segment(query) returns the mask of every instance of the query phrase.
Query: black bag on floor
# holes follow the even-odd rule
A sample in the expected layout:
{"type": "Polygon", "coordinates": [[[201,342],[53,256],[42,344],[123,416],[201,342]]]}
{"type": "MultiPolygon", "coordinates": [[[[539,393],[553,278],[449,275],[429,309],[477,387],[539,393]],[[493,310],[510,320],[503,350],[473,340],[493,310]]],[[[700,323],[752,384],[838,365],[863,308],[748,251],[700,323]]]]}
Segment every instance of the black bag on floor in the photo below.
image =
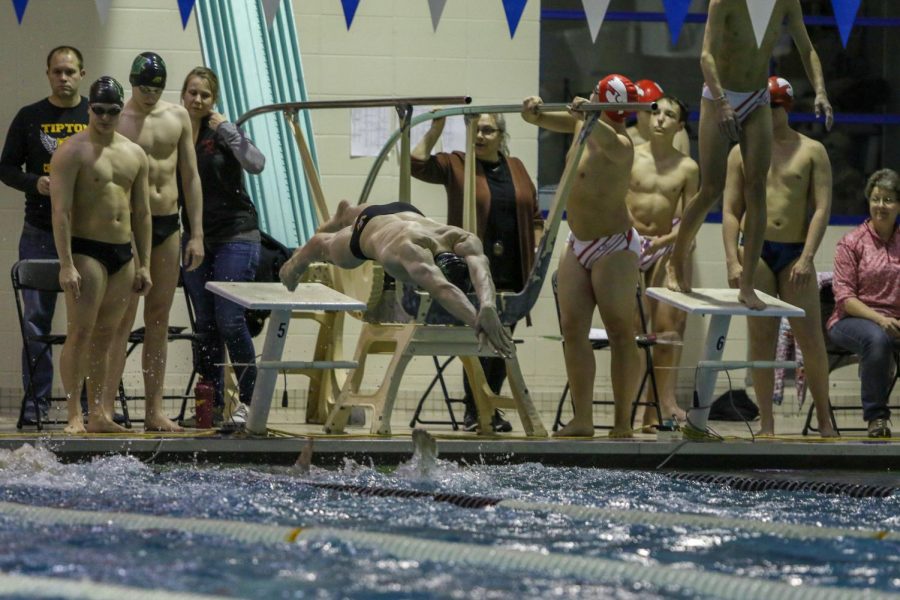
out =
{"type": "Polygon", "coordinates": [[[749,397],[744,389],[736,389],[724,393],[717,398],[712,404],[708,418],[709,420],[728,421],[752,421],[759,417],[759,410],[756,404],[749,397]]]}

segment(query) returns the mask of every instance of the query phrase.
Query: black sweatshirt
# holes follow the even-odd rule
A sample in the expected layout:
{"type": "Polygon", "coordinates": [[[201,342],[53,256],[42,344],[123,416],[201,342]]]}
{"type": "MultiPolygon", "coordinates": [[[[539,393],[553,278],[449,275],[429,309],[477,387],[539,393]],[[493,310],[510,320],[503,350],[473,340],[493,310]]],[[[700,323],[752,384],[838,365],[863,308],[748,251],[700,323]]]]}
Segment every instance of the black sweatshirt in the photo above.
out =
{"type": "MultiPolygon", "coordinates": [[[[248,232],[257,232],[258,220],[256,210],[246,190],[243,180],[243,170],[256,174],[263,170],[265,158],[240,129],[230,122],[223,123],[215,130],[210,129],[207,118],[202,122],[196,145],[197,165],[202,187],[203,203],[203,226],[205,243],[213,243],[231,240],[248,232]]],[[[190,235],[191,227],[187,212],[184,208],[184,199],[179,176],[179,202],[182,207],[182,220],[186,236],[190,235]]]]}
{"type": "Polygon", "coordinates": [[[51,157],[56,148],[72,135],[86,129],[88,121],[88,100],[84,96],[76,107],[56,107],[47,98],[20,109],[9,128],[0,160],[0,181],[11,187],[26,193],[25,222],[46,231],[52,231],[51,198],[37,192],[37,182],[40,177],[49,174],[51,157]]]}

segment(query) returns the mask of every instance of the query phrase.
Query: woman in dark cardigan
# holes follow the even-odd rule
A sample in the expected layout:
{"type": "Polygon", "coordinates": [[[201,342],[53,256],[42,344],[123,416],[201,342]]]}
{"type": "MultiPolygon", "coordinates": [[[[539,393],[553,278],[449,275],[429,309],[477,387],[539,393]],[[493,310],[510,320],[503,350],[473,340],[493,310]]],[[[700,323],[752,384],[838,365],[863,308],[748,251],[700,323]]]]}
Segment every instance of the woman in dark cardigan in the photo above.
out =
{"type": "MultiPolygon", "coordinates": [[[[240,403],[230,416],[231,424],[244,425],[256,380],[255,351],[243,308],[205,289],[208,281],[254,281],[260,258],[260,235],[257,213],[244,184],[243,173],[259,174],[263,169],[266,159],[240,129],[214,110],[219,90],[219,82],[215,73],[206,67],[197,67],[186,76],[182,91],[182,102],[190,114],[203,194],[203,224],[206,253],[203,263],[196,270],[183,272],[183,281],[195,311],[197,332],[202,339],[194,355],[199,375],[214,385],[214,409],[217,415],[224,407],[224,386],[223,367],[226,347],[237,378],[240,403]]],[[[183,210],[182,219],[186,234],[190,231],[191,223],[183,210]]]]}
{"type": "MultiPolygon", "coordinates": [[[[492,277],[498,291],[521,291],[534,261],[536,247],[543,225],[535,188],[530,176],[520,159],[508,156],[506,122],[501,114],[480,115],[475,141],[476,167],[475,205],[477,234],[483,243],[485,253],[490,262],[492,277]]],[[[443,130],[445,119],[434,119],[428,131],[411,153],[411,176],[426,182],[443,185],[446,191],[448,206],[448,224],[461,227],[463,219],[464,173],[465,153],[459,152],[430,154],[443,130]]],[[[506,374],[504,360],[497,358],[482,358],[481,362],[490,388],[498,394],[506,374]]],[[[464,420],[465,430],[474,430],[477,423],[477,413],[468,379],[464,377],[466,410],[464,420]]],[[[511,430],[511,426],[498,411],[491,417],[494,431],[503,432],[511,430]]]]}

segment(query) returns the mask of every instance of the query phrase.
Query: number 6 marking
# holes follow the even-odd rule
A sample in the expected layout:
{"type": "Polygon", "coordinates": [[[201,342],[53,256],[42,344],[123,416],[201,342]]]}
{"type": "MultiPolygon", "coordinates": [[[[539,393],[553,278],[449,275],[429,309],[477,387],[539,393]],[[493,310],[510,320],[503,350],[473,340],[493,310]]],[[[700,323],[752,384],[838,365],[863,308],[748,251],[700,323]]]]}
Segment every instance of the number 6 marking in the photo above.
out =
{"type": "Polygon", "coordinates": [[[724,347],[725,343],[725,336],[720,336],[717,341],[716,345],[716,349],[717,351],[721,351],[724,347]]]}

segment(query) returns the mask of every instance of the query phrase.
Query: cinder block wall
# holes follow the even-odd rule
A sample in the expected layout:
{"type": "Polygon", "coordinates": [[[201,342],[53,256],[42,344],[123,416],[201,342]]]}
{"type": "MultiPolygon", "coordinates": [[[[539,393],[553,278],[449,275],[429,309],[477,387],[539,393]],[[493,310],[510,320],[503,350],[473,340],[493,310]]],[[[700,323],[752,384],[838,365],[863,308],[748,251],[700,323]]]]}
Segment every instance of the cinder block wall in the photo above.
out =
{"type": "MultiPolygon", "coordinates": [[[[458,0],[447,3],[438,31],[433,31],[427,3],[417,0],[370,1],[361,3],[349,32],[339,3],[333,0],[295,0],[293,4],[308,90],[312,99],[339,99],[394,96],[470,95],[481,104],[517,103],[538,89],[539,37],[539,2],[528,3],[514,39],[510,38],[501,2],[458,0]]],[[[44,60],[48,49],[60,44],[73,44],[84,51],[87,71],[83,92],[91,81],[104,73],[126,82],[132,56],[150,48],[165,56],[171,75],[164,99],[177,103],[183,74],[202,61],[194,17],[183,31],[176,3],[171,0],[119,0],[113,4],[107,25],[100,24],[93,1],[31,2],[20,27],[10,10],[0,18],[0,84],[6,93],[0,98],[0,130],[5,138],[7,126],[19,108],[48,94],[44,60]]],[[[535,327],[517,329],[516,337],[525,340],[518,348],[526,380],[543,410],[552,410],[566,379],[556,316],[548,284],[533,313],[535,327]]],[[[312,118],[325,193],[332,209],[342,197],[355,202],[373,160],[368,158],[350,159],[349,110],[317,111],[312,118]]],[[[0,277],[0,331],[8,339],[7,352],[0,356],[0,402],[8,406],[20,398],[19,333],[9,281],[0,277]]],[[[15,261],[23,216],[23,194],[0,185],[0,262],[8,267],[15,261]]],[[[719,287],[725,282],[719,225],[705,225],[698,238],[696,286],[719,287]]],[[[512,153],[522,159],[532,174],[537,174],[537,134],[514,114],[508,116],[512,153]]],[[[416,359],[408,369],[398,407],[405,410],[429,382],[434,372],[430,359],[416,359]]],[[[413,200],[428,214],[439,220],[447,218],[443,188],[413,182],[413,200]]],[[[184,345],[173,345],[169,354],[168,388],[183,387],[190,369],[190,353],[184,345]]],[[[286,356],[311,356],[315,327],[298,320],[292,327],[286,356]]],[[[377,202],[394,200],[398,189],[397,162],[394,156],[384,167],[371,197],[377,202]]],[[[744,319],[734,319],[725,357],[739,359],[747,352],[744,319]]],[[[685,364],[696,362],[705,328],[702,319],[690,320],[685,351],[685,364]]],[[[831,378],[836,394],[858,394],[855,370],[843,369],[831,378]]],[[[831,264],[834,245],[847,228],[830,228],[816,262],[821,270],[831,264]]],[[[596,394],[607,399],[610,394],[608,355],[599,353],[596,394]]],[[[125,383],[131,390],[142,387],[138,356],[130,359],[125,383]]],[[[359,325],[350,319],[345,328],[344,353],[352,354],[359,325]]],[[[305,396],[306,380],[291,376],[287,387],[301,405],[305,396]]],[[[182,299],[178,297],[172,323],[186,323],[182,299]]],[[[375,385],[385,361],[376,360],[368,385],[375,385]]],[[[685,395],[692,383],[691,374],[685,371],[679,382],[685,395]]],[[[448,381],[454,391],[462,388],[456,368],[448,381]]],[[[55,323],[64,329],[64,309],[60,310],[55,323]]],[[[562,238],[569,232],[564,222],[559,234],[562,238]]]]}

